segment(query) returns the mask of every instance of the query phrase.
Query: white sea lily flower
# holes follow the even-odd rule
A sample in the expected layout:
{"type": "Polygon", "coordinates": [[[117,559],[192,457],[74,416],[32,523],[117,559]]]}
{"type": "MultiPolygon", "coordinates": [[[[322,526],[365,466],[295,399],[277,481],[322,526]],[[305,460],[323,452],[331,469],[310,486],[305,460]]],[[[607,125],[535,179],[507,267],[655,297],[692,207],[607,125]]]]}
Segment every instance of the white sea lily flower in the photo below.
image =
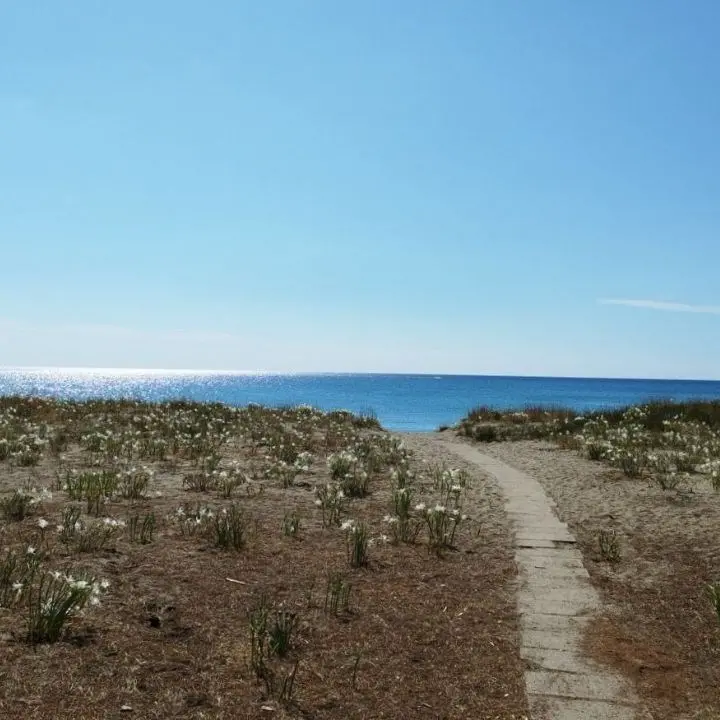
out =
{"type": "Polygon", "coordinates": [[[24,585],[20,582],[17,582],[13,583],[12,588],[16,593],[20,593],[23,589],[24,585]]]}
{"type": "Polygon", "coordinates": [[[446,512],[446,507],[440,504],[436,504],[436,505],[433,509],[434,514],[435,513],[442,514],[446,512]]]}
{"type": "Polygon", "coordinates": [[[342,531],[353,530],[355,527],[355,521],[351,519],[349,519],[342,522],[341,527],[342,531]]]}
{"type": "Polygon", "coordinates": [[[419,512],[421,512],[425,511],[426,507],[425,503],[420,503],[415,506],[415,510],[419,512]]]}
{"type": "Polygon", "coordinates": [[[32,546],[28,546],[26,552],[28,555],[32,555],[36,554],[36,548],[32,546]]]}
{"type": "Polygon", "coordinates": [[[48,527],[49,523],[48,521],[41,517],[38,521],[38,526],[43,530],[48,527]]]}
{"type": "Polygon", "coordinates": [[[106,579],[104,579],[100,581],[100,588],[104,590],[105,590],[110,586],[110,582],[106,579]]]}

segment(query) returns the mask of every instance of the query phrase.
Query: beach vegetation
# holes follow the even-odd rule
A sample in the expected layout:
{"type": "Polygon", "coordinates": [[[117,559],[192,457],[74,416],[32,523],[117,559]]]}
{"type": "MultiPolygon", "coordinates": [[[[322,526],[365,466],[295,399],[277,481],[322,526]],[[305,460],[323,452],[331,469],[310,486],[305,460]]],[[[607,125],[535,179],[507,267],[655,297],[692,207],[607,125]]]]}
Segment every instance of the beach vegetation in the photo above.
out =
{"type": "Polygon", "coordinates": [[[602,559],[608,562],[617,563],[621,558],[620,543],[619,538],[614,530],[601,530],[598,534],[598,546],[602,559]]]}
{"type": "MultiPolygon", "coordinates": [[[[308,407],[236,407],[180,401],[149,403],[127,400],[74,402],[32,398],[0,398],[0,637],[6,662],[7,698],[42,699],[52,717],[109,716],[128,706],[139,716],[231,717],[238,702],[254,716],[292,707],[292,715],[362,717],[387,713],[386,667],[405,675],[404,639],[418,637],[417,647],[450,630],[458,639],[435,650],[430,665],[421,658],[413,668],[432,702],[449,688],[459,698],[466,657],[476,651],[471,620],[459,606],[449,629],[446,592],[465,608],[474,601],[477,586],[483,586],[482,608],[506,607],[504,554],[491,550],[491,562],[479,562],[475,551],[446,557],[443,550],[479,543],[459,519],[468,481],[463,471],[444,465],[435,481],[401,438],[385,433],[371,414],[327,413],[308,407]],[[333,696],[333,689],[349,682],[347,651],[362,644],[362,682],[358,685],[359,652],[353,662],[353,699],[333,696]],[[447,507],[447,521],[429,524],[424,504],[447,507]],[[319,587],[319,597],[303,602],[304,590],[319,587]],[[57,689],[49,689],[47,678],[56,678],[57,689]],[[429,554],[412,546],[428,543],[429,554]],[[82,704],[72,693],[82,687],[82,704]]],[[[417,688],[407,688],[397,708],[406,708],[417,688]]],[[[484,645],[480,654],[498,660],[500,649],[484,645]]],[[[520,658],[502,674],[522,673],[520,658]]],[[[447,703],[438,700],[431,711],[444,712],[447,703]]],[[[482,710],[480,701],[469,700],[473,712],[482,710]]],[[[507,701],[489,699],[503,710],[507,701]]],[[[513,704],[522,707],[522,692],[513,704]]]]}
{"type": "Polygon", "coordinates": [[[720,401],[676,402],[661,400],[639,405],[579,414],[563,408],[530,408],[520,411],[500,410],[484,407],[473,410],[459,423],[457,430],[462,435],[476,439],[477,432],[483,433],[487,427],[495,427],[496,439],[507,440],[544,439],[554,441],[564,448],[574,450],[591,460],[605,463],[617,469],[628,479],[651,479],[664,491],[678,490],[692,478],[707,478],[715,490],[720,489],[720,401]]]}

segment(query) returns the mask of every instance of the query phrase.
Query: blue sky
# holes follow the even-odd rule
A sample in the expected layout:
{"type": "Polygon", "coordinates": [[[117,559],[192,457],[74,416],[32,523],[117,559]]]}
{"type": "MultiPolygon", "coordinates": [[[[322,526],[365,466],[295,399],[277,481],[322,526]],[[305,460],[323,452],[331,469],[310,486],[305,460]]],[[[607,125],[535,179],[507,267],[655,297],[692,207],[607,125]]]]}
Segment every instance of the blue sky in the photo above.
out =
{"type": "Polygon", "coordinates": [[[371,0],[357,4],[328,0],[93,2],[0,3],[0,365],[477,373],[720,378],[720,92],[719,3],[649,1],[575,2],[371,0]]]}

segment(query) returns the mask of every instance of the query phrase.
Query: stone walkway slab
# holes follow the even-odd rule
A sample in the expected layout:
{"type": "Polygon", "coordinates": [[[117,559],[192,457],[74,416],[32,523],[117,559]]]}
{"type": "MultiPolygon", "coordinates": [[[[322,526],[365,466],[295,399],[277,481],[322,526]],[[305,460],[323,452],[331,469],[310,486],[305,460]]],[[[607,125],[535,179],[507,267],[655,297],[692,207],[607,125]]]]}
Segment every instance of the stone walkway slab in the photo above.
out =
{"type": "Polygon", "coordinates": [[[526,613],[521,615],[520,620],[523,631],[530,630],[540,630],[555,633],[559,637],[570,638],[573,643],[577,642],[575,636],[582,633],[591,620],[591,616],[574,616],[552,615],[533,613],[526,613]]]}
{"type": "Polygon", "coordinates": [[[591,673],[579,672],[562,672],[551,670],[531,670],[526,673],[526,686],[528,694],[591,700],[620,701],[623,697],[624,684],[619,678],[595,672],[591,673]]]}
{"type": "Polygon", "coordinates": [[[599,701],[593,701],[530,695],[528,699],[532,720],[585,720],[636,720],[636,710],[631,706],[599,701]]]}
{"type": "Polygon", "coordinates": [[[527,661],[528,669],[535,669],[539,668],[567,673],[573,673],[584,672],[587,668],[587,661],[579,656],[575,647],[560,649],[553,649],[533,647],[525,645],[521,648],[520,656],[527,661]]]}

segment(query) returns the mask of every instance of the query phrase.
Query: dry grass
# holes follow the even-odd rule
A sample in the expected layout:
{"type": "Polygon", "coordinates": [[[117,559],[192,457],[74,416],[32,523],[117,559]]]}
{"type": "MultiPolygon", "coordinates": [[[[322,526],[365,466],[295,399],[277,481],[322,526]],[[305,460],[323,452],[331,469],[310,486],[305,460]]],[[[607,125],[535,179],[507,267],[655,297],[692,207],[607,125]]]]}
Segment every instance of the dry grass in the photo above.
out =
{"type": "Polygon", "coordinates": [[[508,441],[557,438],[581,432],[588,421],[602,420],[611,428],[619,428],[628,425],[628,415],[632,414],[632,422],[638,429],[647,433],[653,441],[667,430],[667,424],[683,423],[699,425],[712,433],[720,428],[720,400],[674,402],[670,400],[653,400],[646,403],[579,413],[571,408],[553,405],[527,406],[515,408],[498,408],[484,405],[473,408],[457,425],[455,429],[461,435],[480,442],[508,441]]]}
{"type": "Polygon", "coordinates": [[[702,537],[702,533],[687,533],[674,537],[666,530],[659,530],[654,537],[639,537],[633,540],[633,552],[642,556],[649,569],[654,567],[657,575],[642,588],[624,579],[614,579],[598,572],[591,574],[616,612],[592,626],[587,641],[588,650],[594,657],[619,669],[635,682],[638,691],[656,718],[663,719],[705,717],[720,718],[720,627],[710,608],[706,588],[709,579],[720,577],[720,555],[717,543],[702,537]]]}
{"type": "Polygon", "coordinates": [[[459,434],[480,442],[508,441],[524,439],[537,439],[550,437],[558,424],[570,421],[576,414],[573,410],[555,406],[527,406],[521,409],[500,409],[487,406],[478,406],[470,411],[460,422],[457,427],[459,434]]]}
{"type": "Polygon", "coordinates": [[[0,496],[7,497],[17,486],[54,486],[67,469],[118,468],[113,452],[86,449],[94,431],[110,432],[133,466],[147,466],[155,473],[146,493],[138,501],[115,495],[102,503],[101,515],[124,519],[153,513],[157,519],[153,543],[131,543],[127,528],[104,550],[81,554],[62,542],[54,528],[70,501],[62,489],[34,507],[31,515],[18,523],[0,518],[0,546],[21,550],[32,544],[45,552],[44,567],[74,572],[82,567],[111,583],[100,604],[71,619],[61,642],[31,646],[25,641],[27,609],[22,602],[0,611],[0,717],[7,718],[331,718],[520,718],[525,711],[512,583],[515,572],[505,534],[483,532],[497,525],[496,511],[483,501],[483,486],[476,486],[463,509],[473,518],[459,527],[454,550],[439,557],[429,552],[422,532],[414,544],[389,544],[379,538],[388,531],[382,517],[392,510],[391,471],[407,457],[418,499],[431,501],[435,494],[418,461],[397,448],[370,418],[358,419],[346,414],[325,415],[308,411],[231,410],[218,406],[144,406],[133,403],[62,404],[14,399],[0,404],[0,439],[8,438],[16,453],[0,464],[0,496]],[[366,522],[374,539],[367,567],[353,569],[348,564],[345,534],[338,527],[323,527],[313,488],[330,480],[325,460],[330,452],[364,447],[376,453],[367,496],[347,501],[341,517],[366,522]],[[252,671],[248,614],[261,597],[298,615],[288,656],[267,661],[277,681],[273,691],[252,671]],[[184,532],[174,516],[181,503],[219,508],[235,501],[249,520],[247,544],[241,551],[217,549],[208,535],[184,532]],[[220,470],[233,468],[245,478],[228,499],[219,487],[201,493],[183,490],[183,478],[201,471],[211,444],[220,470]],[[331,614],[324,611],[329,572],[340,572],[350,585],[349,611],[331,614]],[[46,439],[38,465],[22,466],[17,437],[32,432],[46,439]],[[299,472],[289,485],[281,465],[302,450],[313,454],[308,472],[299,472]],[[283,533],[283,519],[294,511],[301,524],[296,538],[283,533]],[[298,665],[291,697],[280,697],[276,690],[298,665]],[[193,432],[203,428],[209,445],[195,458],[193,432]],[[164,460],[153,457],[152,441],[168,440],[164,460]],[[41,534],[37,519],[48,518],[51,526],[41,534]]]}

